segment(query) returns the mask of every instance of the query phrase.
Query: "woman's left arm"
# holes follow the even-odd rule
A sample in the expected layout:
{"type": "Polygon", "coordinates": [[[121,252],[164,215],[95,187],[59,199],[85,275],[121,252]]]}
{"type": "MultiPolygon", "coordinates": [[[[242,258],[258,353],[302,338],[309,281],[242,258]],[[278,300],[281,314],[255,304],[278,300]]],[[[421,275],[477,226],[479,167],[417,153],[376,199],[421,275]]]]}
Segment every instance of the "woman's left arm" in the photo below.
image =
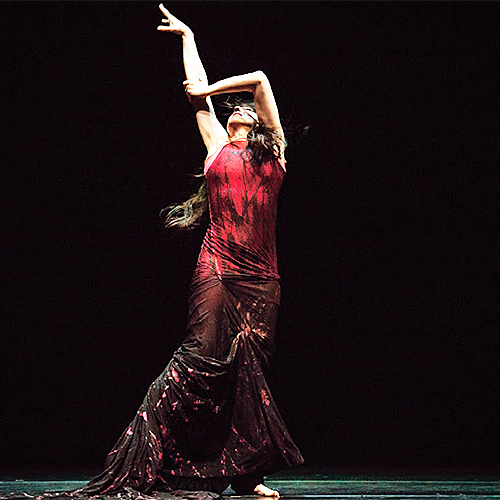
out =
{"type": "Polygon", "coordinates": [[[274,131],[284,139],[277,106],[270,83],[266,75],[261,70],[256,72],[235,76],[221,80],[213,84],[209,85],[199,82],[195,82],[188,80],[184,82],[186,92],[189,96],[196,97],[204,97],[226,93],[239,92],[251,92],[254,96],[256,112],[260,123],[269,129],[274,131]]]}

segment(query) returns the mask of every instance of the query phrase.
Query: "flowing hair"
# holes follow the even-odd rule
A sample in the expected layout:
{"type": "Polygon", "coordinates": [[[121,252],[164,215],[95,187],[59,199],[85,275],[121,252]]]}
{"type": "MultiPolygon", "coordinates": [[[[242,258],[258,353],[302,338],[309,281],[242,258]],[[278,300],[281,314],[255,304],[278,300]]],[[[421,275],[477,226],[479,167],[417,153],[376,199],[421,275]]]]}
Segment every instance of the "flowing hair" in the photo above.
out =
{"type": "MultiPolygon", "coordinates": [[[[167,207],[160,212],[165,228],[170,229],[190,230],[200,225],[204,221],[208,208],[208,197],[207,184],[203,174],[198,174],[194,177],[204,178],[198,190],[194,193],[184,202],[167,207]]],[[[247,136],[248,144],[242,154],[243,159],[256,169],[265,162],[280,158],[287,144],[280,135],[255,121],[247,136]]],[[[235,106],[250,107],[255,110],[254,100],[244,100],[239,97],[231,101],[227,101],[223,104],[224,108],[232,110],[235,106]]]]}

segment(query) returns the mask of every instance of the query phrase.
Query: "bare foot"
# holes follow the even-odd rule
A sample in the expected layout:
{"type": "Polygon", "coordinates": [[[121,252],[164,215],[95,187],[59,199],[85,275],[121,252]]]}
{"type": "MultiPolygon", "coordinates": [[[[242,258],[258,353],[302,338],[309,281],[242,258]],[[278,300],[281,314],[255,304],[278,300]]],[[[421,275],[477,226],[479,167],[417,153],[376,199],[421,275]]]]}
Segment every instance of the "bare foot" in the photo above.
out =
{"type": "Polygon", "coordinates": [[[270,497],[277,499],[280,497],[279,492],[271,489],[262,484],[259,484],[254,488],[254,492],[261,496],[270,497]]]}

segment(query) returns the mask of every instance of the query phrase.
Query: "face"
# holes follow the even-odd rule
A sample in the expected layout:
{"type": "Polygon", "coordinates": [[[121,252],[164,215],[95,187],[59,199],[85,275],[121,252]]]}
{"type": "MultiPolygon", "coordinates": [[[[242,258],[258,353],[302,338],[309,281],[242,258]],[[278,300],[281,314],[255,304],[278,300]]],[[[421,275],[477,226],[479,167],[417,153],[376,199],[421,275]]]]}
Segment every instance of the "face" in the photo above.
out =
{"type": "Polygon", "coordinates": [[[257,122],[257,115],[254,109],[248,106],[235,106],[232,114],[228,120],[228,125],[232,123],[253,126],[254,123],[257,122]]]}

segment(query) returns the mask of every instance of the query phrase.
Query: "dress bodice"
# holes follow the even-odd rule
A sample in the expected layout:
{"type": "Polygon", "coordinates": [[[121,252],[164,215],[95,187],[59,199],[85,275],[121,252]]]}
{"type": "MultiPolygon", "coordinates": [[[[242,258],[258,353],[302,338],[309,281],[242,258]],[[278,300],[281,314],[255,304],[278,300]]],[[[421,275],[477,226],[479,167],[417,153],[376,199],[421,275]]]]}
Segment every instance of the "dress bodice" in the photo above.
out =
{"type": "Polygon", "coordinates": [[[253,167],[244,157],[247,140],[225,144],[212,158],[207,159],[206,176],[208,191],[210,214],[210,222],[199,258],[213,265],[218,273],[256,274],[266,277],[278,277],[275,234],[278,196],[284,175],[284,166],[277,160],[270,160],[257,167],[253,167]]]}

